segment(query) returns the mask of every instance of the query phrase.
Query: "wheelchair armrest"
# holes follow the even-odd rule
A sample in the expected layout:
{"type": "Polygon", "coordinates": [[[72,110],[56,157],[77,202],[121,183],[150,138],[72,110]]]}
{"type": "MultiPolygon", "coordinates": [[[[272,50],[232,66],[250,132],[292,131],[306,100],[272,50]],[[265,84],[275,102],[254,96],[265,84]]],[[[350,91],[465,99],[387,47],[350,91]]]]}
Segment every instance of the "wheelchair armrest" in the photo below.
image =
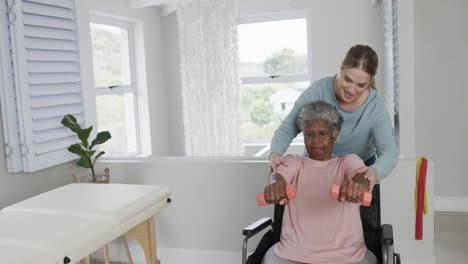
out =
{"type": "Polygon", "coordinates": [[[267,217],[265,217],[255,222],[248,226],[243,229],[242,234],[249,237],[253,236],[259,232],[272,224],[272,219],[267,217]]]}
{"type": "Polygon", "coordinates": [[[394,243],[393,236],[393,232],[392,225],[388,224],[383,224],[382,227],[382,245],[393,245],[394,243]]]}

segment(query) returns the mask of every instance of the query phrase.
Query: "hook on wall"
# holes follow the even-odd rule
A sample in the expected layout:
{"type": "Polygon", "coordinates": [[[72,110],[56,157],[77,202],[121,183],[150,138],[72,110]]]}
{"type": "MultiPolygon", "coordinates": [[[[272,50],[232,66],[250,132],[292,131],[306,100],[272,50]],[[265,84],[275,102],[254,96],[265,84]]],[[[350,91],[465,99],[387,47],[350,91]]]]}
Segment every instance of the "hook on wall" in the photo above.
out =
{"type": "Polygon", "coordinates": [[[8,11],[7,13],[8,15],[9,25],[11,25],[16,21],[17,17],[17,16],[13,9],[14,9],[15,3],[16,5],[16,0],[11,0],[7,1],[8,8],[7,6],[8,11]]]}

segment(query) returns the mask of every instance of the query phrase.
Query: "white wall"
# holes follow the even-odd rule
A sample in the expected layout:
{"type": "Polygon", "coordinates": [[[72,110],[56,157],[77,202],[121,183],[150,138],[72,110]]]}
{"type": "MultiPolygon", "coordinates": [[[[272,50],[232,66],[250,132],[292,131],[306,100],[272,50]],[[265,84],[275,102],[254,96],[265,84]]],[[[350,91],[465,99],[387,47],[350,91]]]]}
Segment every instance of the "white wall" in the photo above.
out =
{"type": "Polygon", "coordinates": [[[436,195],[445,196],[463,196],[468,197],[468,191],[465,187],[468,183],[468,174],[466,169],[468,142],[466,138],[468,134],[468,108],[466,104],[466,98],[468,98],[468,89],[466,79],[466,69],[468,69],[468,51],[466,47],[468,40],[468,16],[468,2],[463,0],[438,1],[415,0],[415,43],[417,48],[415,53],[416,63],[416,72],[415,76],[416,84],[416,147],[419,155],[425,155],[436,163],[436,195]]]}
{"type": "MultiPolygon", "coordinates": [[[[341,61],[349,48],[356,44],[366,44],[372,46],[380,56],[383,64],[384,45],[383,34],[383,22],[380,8],[371,5],[370,0],[359,0],[349,1],[329,0],[311,1],[303,0],[299,1],[265,0],[239,0],[239,17],[246,17],[259,15],[300,11],[308,12],[313,16],[310,25],[313,39],[309,44],[313,51],[311,55],[313,80],[332,75],[338,71],[341,61]]],[[[184,156],[184,141],[182,118],[182,107],[179,69],[178,32],[176,14],[172,13],[162,17],[164,49],[165,69],[167,95],[167,104],[170,110],[168,114],[168,135],[171,135],[168,154],[172,156],[184,156]]],[[[377,85],[382,84],[382,77],[378,74],[377,85]]]]}
{"type": "MultiPolygon", "coordinates": [[[[256,193],[264,189],[267,161],[242,161],[203,159],[166,158],[145,161],[123,162],[100,162],[99,167],[109,167],[111,171],[111,181],[128,183],[161,185],[169,188],[172,193],[172,204],[156,217],[156,228],[158,251],[163,252],[161,262],[167,261],[164,257],[173,259],[175,253],[185,255],[196,250],[202,253],[192,256],[191,263],[239,263],[243,237],[240,233],[244,227],[263,217],[272,215],[272,206],[260,207],[256,204],[256,193]],[[222,261],[204,259],[212,256],[223,256],[222,261]],[[173,249],[179,249],[174,253],[173,249]]],[[[400,160],[395,171],[382,183],[382,223],[389,223],[393,225],[397,251],[402,254],[405,263],[432,263],[433,218],[432,203],[433,184],[432,163],[429,167],[427,186],[430,213],[424,217],[424,241],[414,241],[414,228],[415,216],[413,204],[414,198],[416,162],[412,160],[400,160]]],[[[183,263],[174,260],[166,263],[172,264],[183,263]]]]}
{"type": "MultiPolygon", "coordinates": [[[[414,197],[416,185],[416,160],[409,159],[405,159],[399,161],[396,167],[389,176],[384,179],[381,185],[382,217],[382,223],[388,223],[393,225],[396,252],[401,253],[402,263],[433,263],[434,242],[434,209],[433,204],[434,182],[434,164],[430,161],[428,164],[426,184],[426,188],[428,207],[428,213],[423,216],[423,240],[415,240],[415,221],[416,217],[414,205],[414,197]]],[[[451,263],[449,262],[439,262],[442,263],[451,263]]]]}
{"type": "Polygon", "coordinates": [[[167,106],[171,107],[166,116],[167,120],[167,135],[171,135],[170,139],[170,143],[168,147],[168,156],[185,156],[184,131],[182,119],[182,95],[181,80],[179,72],[180,60],[178,30],[177,17],[175,11],[161,19],[162,23],[163,48],[164,69],[166,83],[165,84],[167,106]]]}
{"type": "MultiPolygon", "coordinates": [[[[4,151],[0,151],[0,209],[11,204],[49,190],[63,185],[72,182],[71,172],[78,172],[75,165],[71,163],[57,166],[32,173],[6,173],[6,161],[4,151]]],[[[0,144],[3,145],[3,132],[0,132],[0,138],[1,136],[0,144]]]]}
{"type": "MultiPolygon", "coordinates": [[[[468,108],[465,101],[468,96],[468,91],[466,81],[466,70],[468,66],[468,51],[465,46],[468,41],[468,19],[466,15],[468,11],[468,2],[461,0],[440,1],[432,0],[414,0],[415,52],[415,112],[416,152],[420,155],[425,155],[435,162],[435,195],[443,198],[450,203],[448,207],[452,207],[456,209],[465,208],[465,204],[457,204],[456,201],[468,201],[468,191],[465,187],[468,183],[466,168],[466,151],[468,144],[466,137],[468,133],[468,108]],[[454,196],[460,199],[449,199],[454,196]]],[[[434,239],[435,247],[435,257],[438,263],[465,263],[468,258],[467,233],[468,228],[467,213],[455,213],[438,208],[445,211],[436,214],[434,239]]]]}

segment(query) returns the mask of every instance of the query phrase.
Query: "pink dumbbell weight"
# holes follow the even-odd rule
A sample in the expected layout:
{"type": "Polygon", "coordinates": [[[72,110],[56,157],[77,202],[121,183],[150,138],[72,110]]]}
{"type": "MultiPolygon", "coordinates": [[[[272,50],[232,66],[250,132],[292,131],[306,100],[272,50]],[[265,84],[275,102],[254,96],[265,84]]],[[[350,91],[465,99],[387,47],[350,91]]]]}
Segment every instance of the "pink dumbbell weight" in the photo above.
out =
{"type": "MultiPolygon", "coordinates": [[[[370,206],[372,199],[372,193],[368,191],[367,191],[363,193],[361,199],[361,204],[364,206],[370,206]]],[[[330,197],[335,198],[333,199],[338,199],[339,196],[340,186],[339,184],[332,184],[330,193],[330,197]]]]}
{"type": "MultiPolygon", "coordinates": [[[[293,199],[296,197],[296,193],[295,189],[293,185],[289,185],[287,186],[286,187],[286,195],[288,199],[293,199]]],[[[264,194],[262,191],[261,193],[257,193],[257,204],[258,202],[259,206],[263,206],[267,205],[267,203],[265,199],[264,194]]]]}

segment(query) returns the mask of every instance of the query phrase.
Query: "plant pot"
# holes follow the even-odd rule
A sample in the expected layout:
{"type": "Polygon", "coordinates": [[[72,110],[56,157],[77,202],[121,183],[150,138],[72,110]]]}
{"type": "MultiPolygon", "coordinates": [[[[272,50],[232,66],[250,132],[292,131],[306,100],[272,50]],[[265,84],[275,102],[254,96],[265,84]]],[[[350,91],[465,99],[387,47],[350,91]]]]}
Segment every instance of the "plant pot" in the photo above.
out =
{"type": "Polygon", "coordinates": [[[104,170],[104,174],[100,174],[96,175],[96,181],[93,181],[93,179],[92,175],[82,176],[84,177],[78,177],[74,174],[72,172],[72,177],[74,181],[74,183],[109,183],[110,177],[109,172],[109,168],[105,168],[104,170]]]}

